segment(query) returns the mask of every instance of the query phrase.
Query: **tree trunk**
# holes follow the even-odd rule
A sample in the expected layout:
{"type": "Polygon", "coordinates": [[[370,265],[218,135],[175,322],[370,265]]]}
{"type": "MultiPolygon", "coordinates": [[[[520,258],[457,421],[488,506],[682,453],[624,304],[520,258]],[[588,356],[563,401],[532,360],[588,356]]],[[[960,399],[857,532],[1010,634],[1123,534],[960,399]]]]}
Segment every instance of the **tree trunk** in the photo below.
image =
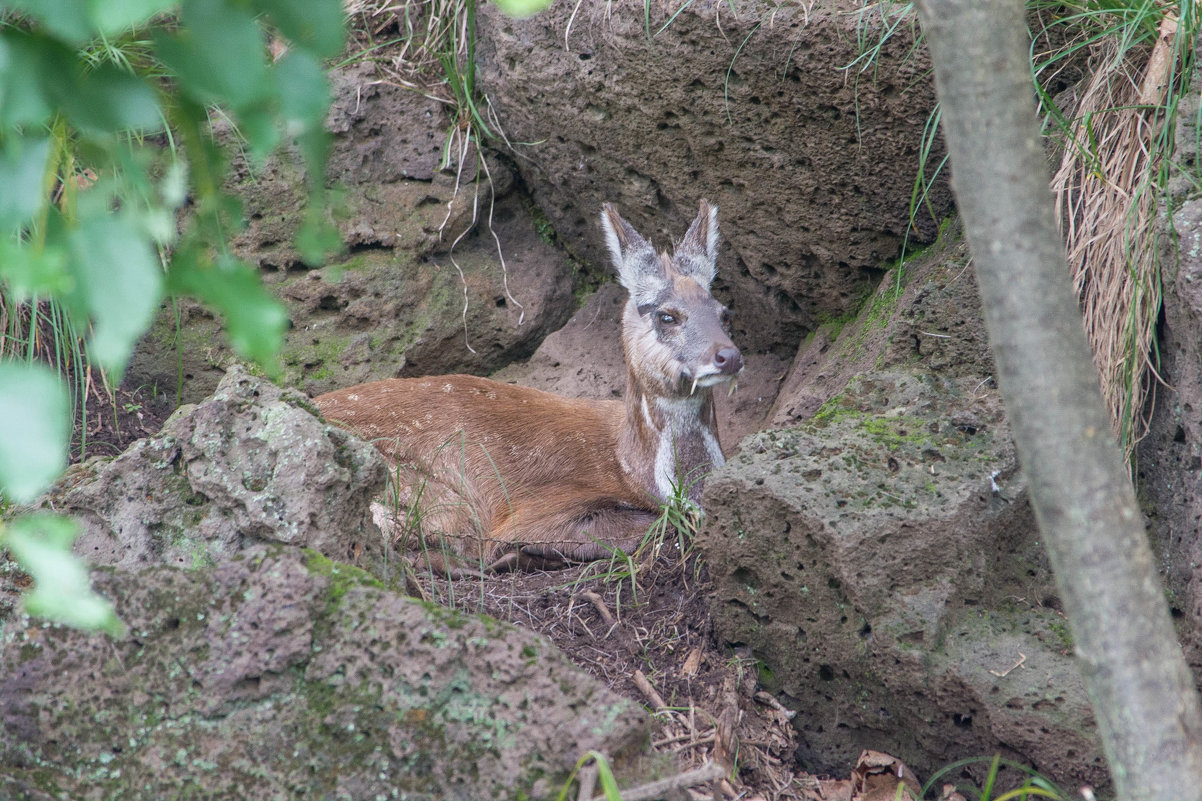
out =
{"type": "Polygon", "coordinates": [[[1171,623],[1135,499],[1103,404],[1077,301],[1072,292],[1047,181],[1048,166],[1040,144],[1029,64],[1029,47],[1022,0],[918,0],[919,11],[933,60],[955,191],[973,256],[1000,386],[1037,518],[1054,571],[1119,798],[1182,801],[1202,799],[1202,708],[1171,623]]]}

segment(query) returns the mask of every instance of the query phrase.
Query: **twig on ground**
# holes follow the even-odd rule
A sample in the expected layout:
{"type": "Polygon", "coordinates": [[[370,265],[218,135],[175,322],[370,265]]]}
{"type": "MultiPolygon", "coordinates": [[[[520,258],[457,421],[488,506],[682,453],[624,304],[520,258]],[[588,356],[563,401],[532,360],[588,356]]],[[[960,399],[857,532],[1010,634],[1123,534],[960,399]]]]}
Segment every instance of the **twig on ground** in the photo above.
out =
{"type": "Polygon", "coordinates": [[[635,685],[656,710],[663,709],[668,706],[662,697],[652,685],[645,675],[641,670],[635,670],[633,677],[633,681],[635,685]]]}
{"type": "Polygon", "coordinates": [[[1022,665],[1026,660],[1026,656],[1019,651],[1019,659],[1013,665],[1001,672],[990,670],[988,671],[993,675],[1000,678],[1007,676],[1011,672],[1022,665]]]}
{"type": "MultiPolygon", "coordinates": [[[[621,791],[622,801],[645,801],[665,795],[674,790],[680,790],[720,779],[726,773],[722,768],[712,762],[702,766],[665,779],[621,791]]],[[[592,801],[605,801],[604,796],[597,796],[592,801]]]]}
{"type": "Polygon", "coordinates": [[[598,612],[607,625],[614,626],[617,622],[601,597],[592,591],[588,591],[581,594],[581,597],[590,602],[598,612]]]}
{"type": "Polygon", "coordinates": [[[578,801],[586,801],[592,798],[595,787],[599,769],[595,761],[582,767],[578,773],[579,789],[577,796],[578,801]]]}

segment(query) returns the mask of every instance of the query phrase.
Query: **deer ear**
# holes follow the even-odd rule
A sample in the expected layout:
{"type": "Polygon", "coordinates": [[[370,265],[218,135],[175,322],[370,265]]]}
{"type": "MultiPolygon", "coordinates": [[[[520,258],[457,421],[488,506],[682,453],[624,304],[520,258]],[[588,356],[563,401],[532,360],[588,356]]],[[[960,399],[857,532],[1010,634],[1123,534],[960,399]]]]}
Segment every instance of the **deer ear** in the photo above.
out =
{"type": "Polygon", "coordinates": [[[673,260],[677,269],[682,275],[692,278],[708,290],[716,273],[716,263],[718,238],[717,215],[718,208],[703,199],[700,203],[699,212],[675,252],[673,260]]]}
{"type": "Polygon", "coordinates": [[[604,203],[601,220],[607,244],[621,283],[630,293],[638,305],[652,303],[662,290],[667,279],[663,263],[651,244],[638,233],[630,224],[623,220],[611,204],[604,203]]]}

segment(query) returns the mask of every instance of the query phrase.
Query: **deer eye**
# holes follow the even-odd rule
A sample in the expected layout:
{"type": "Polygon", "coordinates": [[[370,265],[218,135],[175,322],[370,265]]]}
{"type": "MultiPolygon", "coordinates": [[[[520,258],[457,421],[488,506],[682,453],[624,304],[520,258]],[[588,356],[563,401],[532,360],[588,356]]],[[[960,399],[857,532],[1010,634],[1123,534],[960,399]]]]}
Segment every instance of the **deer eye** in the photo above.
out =
{"type": "Polygon", "coordinates": [[[657,313],[658,321],[663,325],[673,325],[677,323],[677,318],[673,313],[661,311],[657,313]]]}

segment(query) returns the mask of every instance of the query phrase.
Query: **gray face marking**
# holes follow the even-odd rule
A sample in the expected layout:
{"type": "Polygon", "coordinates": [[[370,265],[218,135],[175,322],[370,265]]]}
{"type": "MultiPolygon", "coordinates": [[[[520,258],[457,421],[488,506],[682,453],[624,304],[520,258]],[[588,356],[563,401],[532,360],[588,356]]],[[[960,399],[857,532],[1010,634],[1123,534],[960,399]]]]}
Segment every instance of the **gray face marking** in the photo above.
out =
{"type": "MultiPolygon", "coordinates": [[[[734,377],[715,364],[714,356],[720,349],[735,349],[725,327],[726,309],[699,284],[690,278],[673,275],[671,280],[657,296],[654,303],[636,307],[640,325],[645,329],[638,334],[640,339],[652,338],[662,350],[657,356],[670,358],[674,365],[673,372],[681,384],[675,391],[693,395],[698,387],[709,387],[734,377]]],[[[649,357],[653,349],[648,345],[643,349],[649,357]]]]}

